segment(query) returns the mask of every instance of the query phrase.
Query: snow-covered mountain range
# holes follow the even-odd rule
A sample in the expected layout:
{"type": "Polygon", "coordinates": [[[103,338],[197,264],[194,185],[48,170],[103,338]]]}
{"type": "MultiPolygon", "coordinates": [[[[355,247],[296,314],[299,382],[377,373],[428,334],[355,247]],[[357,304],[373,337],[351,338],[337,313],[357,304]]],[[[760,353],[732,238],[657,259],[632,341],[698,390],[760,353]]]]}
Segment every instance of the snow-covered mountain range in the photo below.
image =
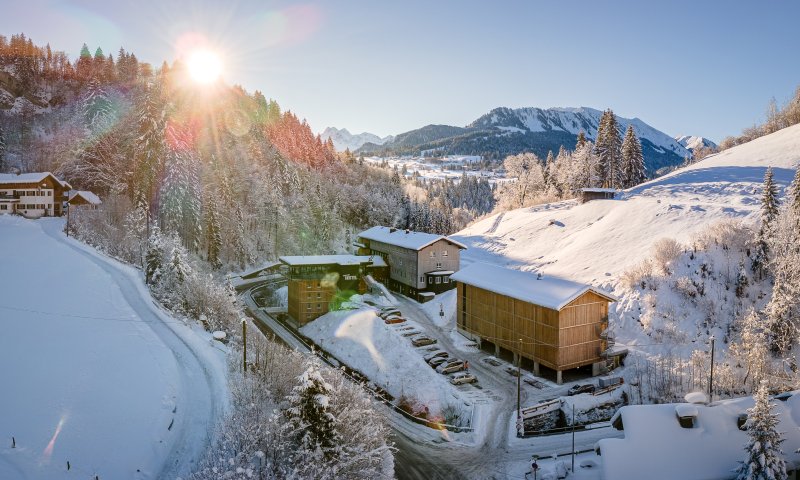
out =
{"type": "MultiPolygon", "coordinates": [[[[418,154],[429,151],[444,154],[481,155],[501,159],[508,155],[530,150],[543,158],[550,151],[557,152],[560,147],[573,149],[578,133],[583,132],[591,139],[595,138],[603,111],[587,107],[542,109],[533,107],[513,109],[502,107],[491,110],[463,128],[444,125],[431,125],[397,135],[392,139],[379,144],[368,142],[361,147],[361,152],[379,155],[418,154]]],[[[641,140],[647,168],[651,174],[665,167],[674,167],[683,163],[693,153],[674,138],[637,118],[631,119],[617,116],[623,132],[631,124],[641,140]]]]}
{"type": "Polygon", "coordinates": [[[343,151],[347,149],[355,151],[367,142],[377,145],[381,145],[393,138],[393,136],[380,137],[374,134],[366,132],[355,134],[350,133],[346,128],[338,129],[335,127],[327,127],[320,135],[323,141],[327,141],[328,137],[332,140],[337,151],[343,151]]]}
{"type": "Polygon", "coordinates": [[[694,136],[684,135],[682,136],[675,137],[675,140],[680,144],[692,152],[696,149],[701,147],[705,147],[716,148],[718,144],[704,137],[700,136],[694,136]]]}

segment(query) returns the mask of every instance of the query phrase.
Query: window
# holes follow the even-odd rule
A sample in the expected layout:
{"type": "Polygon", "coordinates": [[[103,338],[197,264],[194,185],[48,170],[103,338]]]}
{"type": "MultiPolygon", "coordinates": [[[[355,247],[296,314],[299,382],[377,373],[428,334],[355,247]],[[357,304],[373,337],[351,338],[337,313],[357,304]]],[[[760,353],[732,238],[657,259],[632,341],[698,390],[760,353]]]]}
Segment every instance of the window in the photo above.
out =
{"type": "Polygon", "coordinates": [[[434,283],[439,284],[441,283],[441,279],[438,275],[436,278],[436,282],[434,283]]]}
{"type": "Polygon", "coordinates": [[[317,309],[318,311],[321,310],[321,304],[318,303],[317,305],[317,309]]]}
{"type": "Polygon", "coordinates": [[[317,299],[320,299],[321,297],[321,293],[319,292],[317,292],[317,299]]]}
{"type": "Polygon", "coordinates": [[[437,269],[441,269],[442,267],[442,262],[436,262],[436,267],[437,269]]]}
{"type": "Polygon", "coordinates": [[[444,277],[442,281],[442,283],[447,284],[449,283],[449,277],[444,277]]]}
{"type": "Polygon", "coordinates": [[[307,304],[307,310],[309,310],[310,312],[311,308],[311,304],[307,304]]]}
{"type": "Polygon", "coordinates": [[[425,278],[424,276],[420,276],[420,282],[425,283],[425,278]]]}
{"type": "Polygon", "coordinates": [[[7,210],[7,206],[5,205],[0,205],[0,210],[7,210]]]}
{"type": "Polygon", "coordinates": [[[435,257],[435,252],[433,251],[430,252],[430,257],[433,258],[435,257]]]}
{"type": "Polygon", "coordinates": [[[449,251],[445,250],[442,252],[442,256],[446,256],[444,257],[448,256],[448,252],[449,251]]]}

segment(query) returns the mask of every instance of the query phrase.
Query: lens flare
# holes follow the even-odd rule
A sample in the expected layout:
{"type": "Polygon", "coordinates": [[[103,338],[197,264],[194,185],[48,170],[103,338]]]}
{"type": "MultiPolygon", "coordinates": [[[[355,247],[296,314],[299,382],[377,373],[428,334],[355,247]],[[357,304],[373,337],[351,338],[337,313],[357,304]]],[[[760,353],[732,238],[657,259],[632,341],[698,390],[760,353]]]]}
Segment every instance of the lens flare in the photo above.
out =
{"type": "Polygon", "coordinates": [[[66,415],[62,415],[57,425],[54,433],[52,437],[44,451],[42,461],[45,462],[49,462],[53,452],[55,443],[59,435],[66,420],[66,415]]]}
{"type": "Polygon", "coordinates": [[[202,84],[209,84],[215,82],[220,76],[222,72],[222,62],[218,54],[208,49],[198,49],[190,53],[187,59],[187,67],[191,78],[196,82],[202,84]]]}

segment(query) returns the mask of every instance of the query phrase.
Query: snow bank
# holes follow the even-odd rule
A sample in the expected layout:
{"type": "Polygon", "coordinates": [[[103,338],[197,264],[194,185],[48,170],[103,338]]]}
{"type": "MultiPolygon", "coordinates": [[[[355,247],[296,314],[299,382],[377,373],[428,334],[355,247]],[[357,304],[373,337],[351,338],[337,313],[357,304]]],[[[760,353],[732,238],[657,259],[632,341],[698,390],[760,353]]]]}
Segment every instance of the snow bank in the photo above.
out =
{"type": "Polygon", "coordinates": [[[381,320],[372,309],[363,308],[358,310],[331,312],[318,318],[300,329],[302,333],[350,367],[369,377],[371,381],[387,391],[396,398],[404,396],[415,399],[427,406],[432,413],[436,413],[444,406],[455,401],[453,390],[446,377],[437,373],[423,361],[423,354],[413,347],[408,339],[401,336],[381,320]]]}

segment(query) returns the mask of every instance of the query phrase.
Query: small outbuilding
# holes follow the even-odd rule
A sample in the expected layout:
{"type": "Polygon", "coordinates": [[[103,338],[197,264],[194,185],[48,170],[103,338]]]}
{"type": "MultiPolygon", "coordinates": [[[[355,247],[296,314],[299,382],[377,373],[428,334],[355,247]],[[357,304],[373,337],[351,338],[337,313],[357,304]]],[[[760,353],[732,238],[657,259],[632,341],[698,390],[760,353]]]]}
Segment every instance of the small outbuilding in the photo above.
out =
{"type": "Polygon", "coordinates": [[[616,194],[617,190],[612,188],[581,188],[580,201],[581,203],[585,203],[592,200],[614,199],[616,194]]]}
{"type": "Polygon", "coordinates": [[[69,193],[69,198],[68,202],[71,207],[73,206],[91,209],[97,209],[102,203],[99,197],[91,191],[85,191],[71,190],[69,193]]]}

